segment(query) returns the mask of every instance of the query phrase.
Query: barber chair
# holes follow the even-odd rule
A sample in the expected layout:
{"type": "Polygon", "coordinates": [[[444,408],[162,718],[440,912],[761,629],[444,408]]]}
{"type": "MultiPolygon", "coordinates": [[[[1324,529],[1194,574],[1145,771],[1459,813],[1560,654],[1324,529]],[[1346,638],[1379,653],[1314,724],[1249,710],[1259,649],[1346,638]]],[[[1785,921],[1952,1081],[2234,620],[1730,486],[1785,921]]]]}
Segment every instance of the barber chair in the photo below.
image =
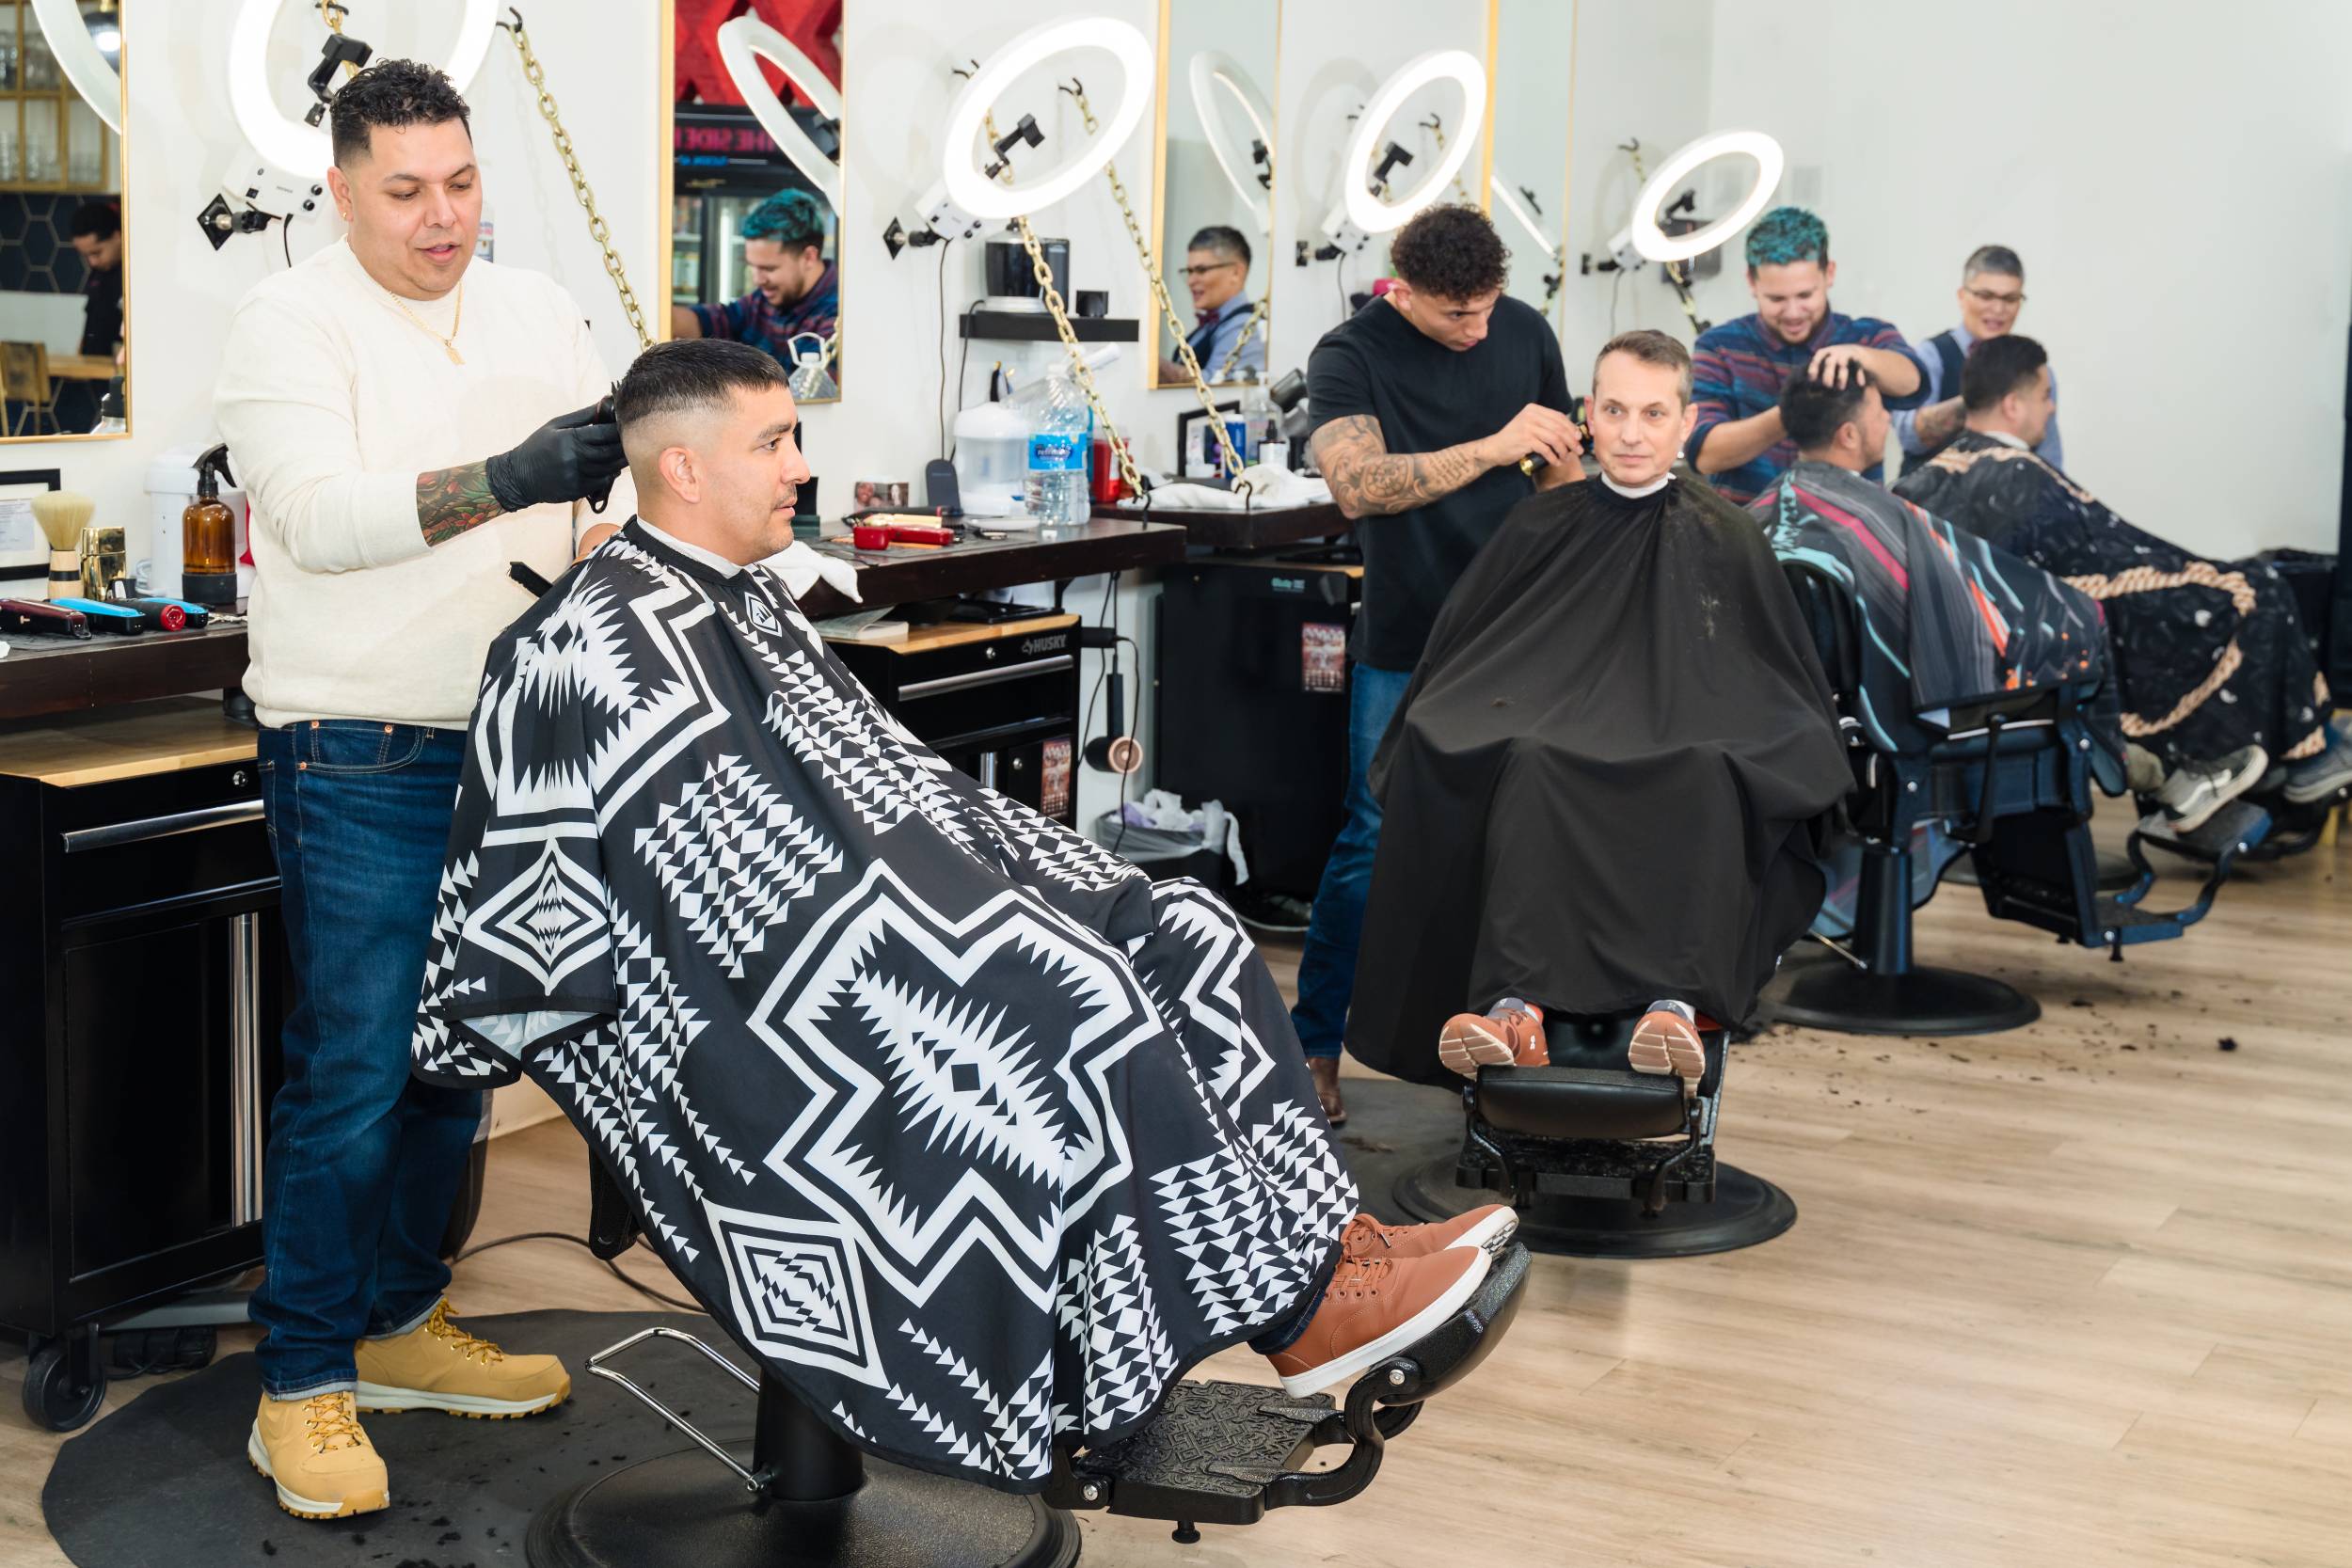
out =
{"type": "MultiPolygon", "coordinates": [[[[601,1471],[542,1506],[528,1531],[527,1560],[535,1568],[1069,1568],[1080,1554],[1075,1510],[1170,1521],[1176,1542],[1198,1543],[1200,1525],[1250,1526],[1275,1507],[1332,1505],[1358,1497],[1378,1474],[1387,1443],[1413,1424],[1422,1402],[1473,1370],[1515,1315],[1528,1277],[1528,1253],[1516,1245],[1496,1261],[1471,1301],[1421,1341],[1364,1371],[1338,1404],[1327,1394],[1295,1400],[1278,1386],[1191,1381],[1177,1384],[1151,1426],[1113,1445],[1061,1454],[1042,1494],[1018,1496],[866,1458],[771,1373],[754,1377],[702,1340],[665,1326],[644,1330],[589,1358],[588,1372],[615,1383],[689,1437],[695,1447],[601,1471]],[[702,1433],[609,1364],[638,1345],[656,1340],[678,1341],[719,1363],[757,1395],[749,1453],[702,1433]],[[1336,1467],[1310,1472],[1299,1468],[1318,1448],[1346,1449],[1336,1467]]],[[[591,1155],[592,1244],[600,1257],[617,1257],[637,1236],[628,1200],[591,1155]]]]}
{"type": "Polygon", "coordinates": [[[1796,1205],[1778,1186],[1718,1160],[1713,1149],[1726,1059],[1726,1031],[1701,1021],[1708,1068],[1694,1094],[1686,1099],[1678,1079],[1633,1071],[1627,1064],[1627,1046],[1638,1015],[1546,1019],[1551,1063],[1542,1068],[1486,1067],[1462,1091],[1466,1126],[1461,1150],[1405,1173],[1391,1191],[1394,1204],[1415,1221],[1441,1220],[1497,1198],[1515,1207],[1520,1220],[1518,1241],[1533,1250],[1588,1258],[1644,1259],[1692,1256],[1744,1247],[1777,1236],[1796,1222],[1796,1205]]]}
{"type": "Polygon", "coordinates": [[[2126,846],[2131,885],[2106,892],[2090,832],[2092,739],[2081,707],[2096,688],[2064,686],[2018,690],[1952,712],[1950,727],[1939,733],[1888,715],[1876,715],[1880,729],[1899,738],[1894,750],[1879,745],[1859,715],[1862,652],[1853,605],[1836,579],[1802,562],[1784,562],[1784,572],[1810,627],[1837,702],[1856,780],[1846,813],[1862,845],[1862,875],[1851,942],[1829,953],[1794,956],[1764,992],[1761,1010],[1771,1021],[1858,1034],[1947,1036],[1995,1032],[2029,1024],[2041,1015],[2038,1003],[1996,979],[1913,963],[1913,844],[1922,825],[1936,824],[1969,849],[1988,913],[2037,927],[2080,945],[2106,948],[2119,962],[2125,946],[2178,937],[2203,917],[2238,856],[2260,844],[2271,826],[2266,812],[2234,801],[2198,832],[2197,842],[2211,847],[2213,871],[2195,902],[2176,911],[2150,911],[2140,903],[2154,879],[2142,848],[2153,829],[2137,830],[2126,846]]]}

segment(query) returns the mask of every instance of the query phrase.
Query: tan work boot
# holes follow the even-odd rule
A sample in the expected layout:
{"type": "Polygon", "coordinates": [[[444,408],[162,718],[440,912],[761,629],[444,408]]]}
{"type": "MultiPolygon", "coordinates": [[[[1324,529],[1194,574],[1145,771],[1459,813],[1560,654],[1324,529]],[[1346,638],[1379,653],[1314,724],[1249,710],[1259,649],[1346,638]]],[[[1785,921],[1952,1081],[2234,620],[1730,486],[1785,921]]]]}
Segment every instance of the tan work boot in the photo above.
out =
{"type": "Polygon", "coordinates": [[[570,1394],[571,1382],[559,1358],[549,1355],[509,1355],[491,1342],[468,1334],[450,1321],[450,1305],[444,1299],[417,1329],[393,1338],[362,1340],[356,1346],[359,1409],[373,1414],[428,1409],[476,1418],[511,1418],[537,1414],[561,1404],[570,1394]]]}
{"type": "Polygon", "coordinates": [[[1498,1003],[1485,1015],[1462,1013],[1451,1018],[1441,1030],[1438,1052],[1442,1066],[1468,1078],[1476,1078],[1480,1066],[1545,1066],[1549,1061],[1541,1008],[1513,997],[1498,1003]]]}
{"type": "Polygon", "coordinates": [[[1491,1265],[1487,1253],[1477,1247],[1453,1247],[1414,1258],[1341,1259],[1313,1317],[1292,1345],[1269,1357],[1286,1393],[1298,1397],[1320,1391],[1354,1376],[1414,1344],[1438,1328],[1473,1294],[1491,1265]]]}
{"type": "Polygon", "coordinates": [[[290,1400],[262,1399],[248,1435],[247,1457],[254,1468],[274,1482],[278,1503],[288,1513],[306,1518],[327,1519],[384,1510],[389,1504],[388,1470],[359,1424],[353,1393],[343,1390],[290,1400]]]}
{"type": "Polygon", "coordinates": [[[1369,1213],[1360,1212],[1343,1229],[1343,1255],[1349,1259],[1412,1258],[1458,1247],[1477,1247],[1497,1258],[1508,1245],[1518,1227],[1518,1214],[1509,1205],[1490,1204],[1469,1211],[1452,1220],[1418,1225],[1388,1226],[1369,1213]]]}

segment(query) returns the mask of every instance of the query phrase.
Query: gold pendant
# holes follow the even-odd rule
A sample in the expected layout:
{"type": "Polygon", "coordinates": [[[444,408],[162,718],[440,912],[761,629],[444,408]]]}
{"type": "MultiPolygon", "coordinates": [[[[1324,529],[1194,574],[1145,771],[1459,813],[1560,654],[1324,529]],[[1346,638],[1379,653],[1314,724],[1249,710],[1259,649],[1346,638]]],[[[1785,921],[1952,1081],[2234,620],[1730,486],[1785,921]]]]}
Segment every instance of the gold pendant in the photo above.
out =
{"type": "Polygon", "coordinates": [[[452,341],[444,341],[444,348],[452,363],[462,366],[465,362],[452,341]]]}

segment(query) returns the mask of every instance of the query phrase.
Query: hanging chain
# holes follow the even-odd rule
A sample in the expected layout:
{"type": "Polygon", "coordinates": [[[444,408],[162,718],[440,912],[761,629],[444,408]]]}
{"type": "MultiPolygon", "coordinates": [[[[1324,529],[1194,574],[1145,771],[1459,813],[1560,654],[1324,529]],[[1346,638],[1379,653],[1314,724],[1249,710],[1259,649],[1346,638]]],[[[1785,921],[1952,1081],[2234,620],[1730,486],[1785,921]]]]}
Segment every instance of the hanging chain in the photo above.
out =
{"type": "MultiPolygon", "coordinates": [[[[1237,478],[1246,464],[1236,450],[1186,335],[1180,331],[1176,311],[1113,160],[1105,163],[1106,177],[1179,358],[1216,436],[1219,451],[1221,470],[1228,479],[1237,478]]],[[[1089,135],[1099,134],[1100,126],[1081,83],[1075,80],[1062,90],[1072,93],[1089,135]]]]}
{"type": "Polygon", "coordinates": [[[1243,329],[1217,370],[1216,380],[1221,383],[1230,379],[1242,353],[1270,311],[1270,289],[1268,293],[1253,303],[1250,314],[1244,325],[1243,329]]]}
{"type": "MultiPolygon", "coordinates": [[[[1423,122],[1425,128],[1431,131],[1440,161],[1444,158],[1448,147],[1439,117],[1433,112],[1430,121],[1423,122]]],[[[1457,168],[1452,180],[1453,189],[1462,204],[1471,204],[1471,198],[1462,182],[1457,168]]]]}
{"type": "Polygon", "coordinates": [[[623,260],[612,244],[609,226],[598,213],[594,193],[587,182],[554,98],[547,86],[544,70],[531,47],[519,12],[509,7],[510,21],[497,24],[509,33],[517,51],[526,81],[536,91],[538,108],[550,129],[557,152],[569,176],[576,198],[587,216],[590,235],[602,249],[604,267],[619,293],[622,306],[643,351],[653,343],[643,311],[628,280],[623,260]]]}
{"type": "Polygon", "coordinates": [[[1026,215],[1015,219],[1023,244],[1029,257],[1035,277],[1068,356],[1073,375],[1108,438],[1122,479],[1138,498],[1147,492],[1125,441],[1117,429],[1093,381],[1067,313],[1067,309],[1026,215]]]}
{"type": "MultiPolygon", "coordinates": [[[[1682,262],[1670,261],[1662,263],[1694,332],[1702,332],[1704,328],[1697,312],[1689,279],[1682,262]]],[[[1637,192],[1646,185],[1647,178],[1645,162],[1637,137],[1625,145],[1636,177],[1637,192]]]]}
{"type": "MultiPolygon", "coordinates": [[[[337,0],[317,0],[317,8],[323,21],[330,32],[338,36],[342,36],[348,13],[347,8],[337,0]]],[[[346,59],[342,66],[344,80],[348,81],[357,74],[359,67],[346,59]]]]}

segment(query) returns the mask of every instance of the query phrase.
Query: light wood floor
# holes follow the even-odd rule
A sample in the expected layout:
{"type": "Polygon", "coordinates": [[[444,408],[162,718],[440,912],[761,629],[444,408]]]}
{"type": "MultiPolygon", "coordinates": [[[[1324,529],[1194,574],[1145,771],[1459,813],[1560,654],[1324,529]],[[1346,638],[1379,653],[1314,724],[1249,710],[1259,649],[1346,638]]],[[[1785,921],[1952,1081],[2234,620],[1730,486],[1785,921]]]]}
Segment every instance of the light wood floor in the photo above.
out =
{"type": "MultiPolygon", "coordinates": [[[[1722,1140],[1726,1156],[1785,1184],[1803,1208],[1796,1229],[1767,1245],[1719,1258],[1629,1265],[1541,1259],[1514,1332],[1473,1380],[1431,1406],[1365,1497],[1342,1509],[1293,1511],[1178,1548],[1159,1525],[1086,1517],[1089,1563],[1238,1565],[1639,1565],[1643,1568],[2344,1568],[2352,1563],[2352,850],[2334,848],[2244,875],[2203,927],[2117,964],[1986,918],[1970,889],[1947,888],[1920,918],[1921,958],[2003,975],[2044,1002],[2042,1022],[2010,1035],[1940,1042],[1776,1032],[1735,1053],[1722,1140]]],[[[478,1237],[585,1224],[581,1147],[560,1122],[501,1139],[478,1237]]],[[[453,1297],[474,1313],[539,1307],[628,1307],[636,1299],[575,1248],[523,1243],[463,1264],[453,1297]]],[[[56,1441],[15,1413],[21,1357],[0,1361],[0,1564],[62,1564],[41,1524],[38,1493],[56,1441]]],[[[1263,1363],[1242,1352],[1211,1364],[1213,1374],[1265,1381],[1263,1363]]],[[[1268,953],[1287,988],[1295,956],[1268,953]]],[[[118,1385],[110,1409],[147,1385],[118,1385]]]]}

